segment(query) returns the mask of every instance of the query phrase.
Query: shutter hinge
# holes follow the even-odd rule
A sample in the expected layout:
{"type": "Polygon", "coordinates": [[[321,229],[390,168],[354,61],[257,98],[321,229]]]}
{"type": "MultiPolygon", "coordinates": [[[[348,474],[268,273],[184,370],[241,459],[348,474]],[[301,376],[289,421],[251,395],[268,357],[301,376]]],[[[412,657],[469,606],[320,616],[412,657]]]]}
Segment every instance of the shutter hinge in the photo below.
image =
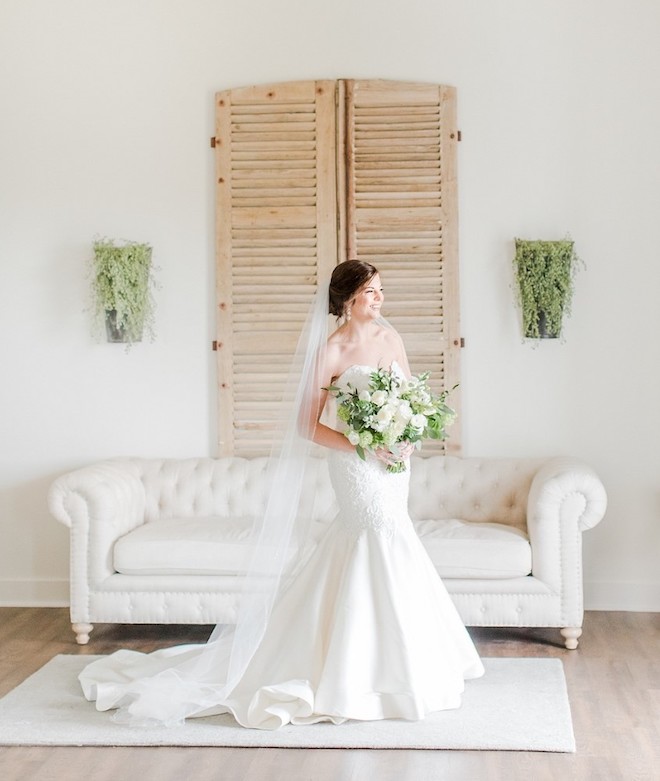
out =
{"type": "Polygon", "coordinates": [[[457,141],[460,142],[461,142],[462,138],[462,132],[459,130],[457,130],[457,141]]]}
{"type": "Polygon", "coordinates": [[[458,347],[463,348],[465,347],[465,340],[462,336],[458,339],[454,339],[453,344],[458,347]]]}
{"type": "Polygon", "coordinates": [[[210,138],[210,146],[211,148],[215,148],[216,146],[217,140],[215,136],[210,138]]]}
{"type": "Polygon", "coordinates": [[[212,349],[213,351],[217,351],[218,349],[218,342],[217,340],[213,340],[212,343],[212,349]]]}

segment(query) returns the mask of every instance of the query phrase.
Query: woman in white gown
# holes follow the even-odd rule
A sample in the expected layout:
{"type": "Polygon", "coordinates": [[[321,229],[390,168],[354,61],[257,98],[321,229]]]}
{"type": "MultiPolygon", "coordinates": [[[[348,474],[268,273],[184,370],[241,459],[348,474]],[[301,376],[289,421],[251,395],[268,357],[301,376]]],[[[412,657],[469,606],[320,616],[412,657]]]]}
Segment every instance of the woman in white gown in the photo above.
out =
{"type": "MultiPolygon", "coordinates": [[[[346,261],[335,268],[329,288],[329,311],[344,321],[328,339],[314,373],[313,387],[307,391],[309,423],[301,425],[307,437],[328,448],[330,474],[340,511],[311,553],[275,591],[270,609],[259,607],[247,616],[248,648],[230,681],[226,669],[238,643],[232,631],[204,646],[183,646],[146,655],[123,650],[90,664],[79,676],[86,698],[96,700],[97,709],[121,708],[118,720],[141,724],[167,724],[185,717],[229,712],[245,727],[273,729],[288,723],[402,718],[416,721],[433,711],[459,707],[465,680],[483,675],[483,666],[446,590],[415,531],[407,511],[409,470],[393,474],[385,468],[394,457],[388,450],[378,450],[363,461],[338,427],[320,422],[329,384],[366,387],[371,372],[380,366],[410,376],[403,340],[379,318],[383,297],[378,270],[363,261],[346,261]],[[254,633],[248,624],[261,625],[254,633]]],[[[407,459],[412,448],[407,446],[398,456],[407,459]]]]}

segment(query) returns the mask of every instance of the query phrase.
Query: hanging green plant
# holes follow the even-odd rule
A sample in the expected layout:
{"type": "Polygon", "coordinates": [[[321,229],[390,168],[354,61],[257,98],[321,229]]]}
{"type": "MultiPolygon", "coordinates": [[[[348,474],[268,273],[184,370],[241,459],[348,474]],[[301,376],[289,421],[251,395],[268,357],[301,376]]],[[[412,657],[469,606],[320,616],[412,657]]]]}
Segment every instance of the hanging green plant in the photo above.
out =
{"type": "Polygon", "coordinates": [[[568,239],[559,241],[525,240],[516,238],[514,264],[518,286],[519,300],[522,312],[523,335],[527,338],[556,338],[561,336],[563,315],[570,315],[573,292],[574,276],[581,261],[575,253],[574,242],[568,239]]]}
{"type": "Polygon", "coordinates": [[[155,286],[152,265],[152,248],[149,244],[128,241],[116,244],[113,240],[101,239],[93,243],[94,252],[92,282],[92,291],[98,320],[104,317],[108,341],[126,343],[129,347],[132,343],[141,341],[145,331],[153,340],[154,334],[154,303],[153,290],[155,286]]]}

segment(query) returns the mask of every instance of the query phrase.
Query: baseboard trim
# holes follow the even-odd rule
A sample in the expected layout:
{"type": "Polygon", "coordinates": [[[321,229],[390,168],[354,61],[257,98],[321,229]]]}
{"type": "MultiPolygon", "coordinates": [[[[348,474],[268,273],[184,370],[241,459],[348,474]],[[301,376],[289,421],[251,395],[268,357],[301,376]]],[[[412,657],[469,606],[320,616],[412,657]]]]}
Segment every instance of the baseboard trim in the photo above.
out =
{"type": "Polygon", "coordinates": [[[620,582],[584,582],[584,610],[638,612],[660,612],[660,583],[620,582]]]}
{"type": "Polygon", "coordinates": [[[0,606],[7,607],[69,607],[69,579],[9,579],[1,578],[0,583],[0,606]]]}

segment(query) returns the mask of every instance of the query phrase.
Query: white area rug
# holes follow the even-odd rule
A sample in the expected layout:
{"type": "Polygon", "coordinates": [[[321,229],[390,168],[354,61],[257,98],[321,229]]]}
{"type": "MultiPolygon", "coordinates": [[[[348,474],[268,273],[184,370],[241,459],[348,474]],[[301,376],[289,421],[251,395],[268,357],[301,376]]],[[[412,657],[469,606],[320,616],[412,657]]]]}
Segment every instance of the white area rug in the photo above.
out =
{"type": "Polygon", "coordinates": [[[113,723],[108,712],[97,712],[93,704],[84,699],[77,678],[80,669],[97,657],[60,655],[53,659],[0,701],[0,745],[219,746],[301,748],[359,748],[464,749],[575,752],[571,717],[562,663],[556,659],[518,658],[485,658],[486,673],[483,678],[467,682],[462,707],[457,710],[434,713],[423,721],[411,722],[396,720],[373,722],[350,721],[337,726],[328,723],[300,726],[288,726],[276,731],[249,730],[238,726],[229,715],[189,720],[180,728],[136,729],[113,723]]]}

